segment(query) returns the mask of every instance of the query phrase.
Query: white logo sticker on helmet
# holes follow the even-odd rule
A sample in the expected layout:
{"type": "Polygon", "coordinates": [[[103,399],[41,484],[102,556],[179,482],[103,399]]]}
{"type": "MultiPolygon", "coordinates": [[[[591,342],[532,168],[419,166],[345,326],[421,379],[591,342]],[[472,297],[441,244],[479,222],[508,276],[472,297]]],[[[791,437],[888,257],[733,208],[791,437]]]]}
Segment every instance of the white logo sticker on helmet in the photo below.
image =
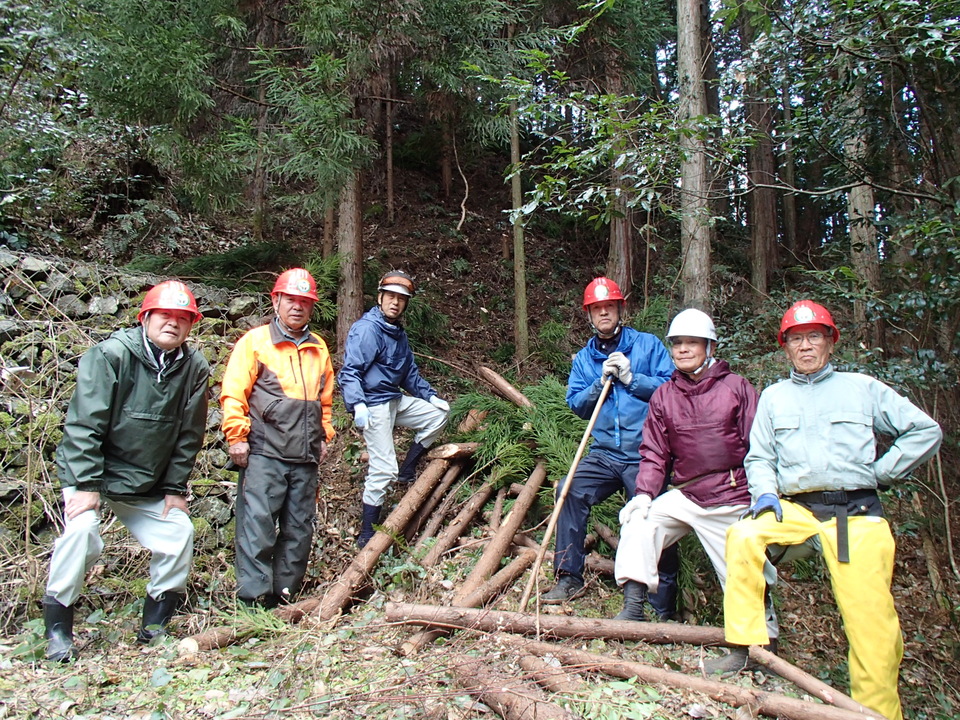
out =
{"type": "Polygon", "coordinates": [[[814,311],[809,307],[804,305],[795,309],[794,314],[794,319],[797,324],[807,324],[812,323],[816,320],[814,311]]]}
{"type": "Polygon", "coordinates": [[[295,286],[297,291],[304,293],[309,292],[310,288],[309,282],[305,279],[301,279],[297,281],[295,286]]]}
{"type": "Polygon", "coordinates": [[[595,296],[597,301],[607,300],[610,292],[608,286],[600,284],[595,288],[595,296]]]}

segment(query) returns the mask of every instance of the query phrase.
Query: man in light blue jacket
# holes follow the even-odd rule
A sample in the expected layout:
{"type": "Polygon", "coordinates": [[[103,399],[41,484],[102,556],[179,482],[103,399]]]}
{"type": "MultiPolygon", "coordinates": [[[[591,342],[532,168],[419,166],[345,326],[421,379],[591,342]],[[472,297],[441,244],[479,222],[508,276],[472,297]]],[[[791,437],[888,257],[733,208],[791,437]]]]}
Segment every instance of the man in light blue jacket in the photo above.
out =
{"type": "Polygon", "coordinates": [[[379,282],[377,304],[353,324],[346,339],[343,364],[337,376],[347,411],[353,414],[355,424],[363,433],[369,460],[363,496],[362,526],[357,541],[358,547],[363,548],[374,534],[374,525],[379,522],[386,491],[392,482],[413,482],[418,461],[439,436],[446,424],[450,406],[420,374],[400,319],[415,291],[413,279],[404,271],[390,271],[379,282]],[[402,465],[398,465],[392,430],[397,425],[414,429],[415,436],[402,465]]]}
{"type": "MultiPolygon", "coordinates": [[[[557,520],[554,566],[557,584],[540,598],[544,604],[558,604],[576,597],[583,592],[584,544],[590,509],[622,488],[628,500],[633,497],[640,456],[639,449],[649,401],[654,391],[670,378],[674,368],[671,358],[662,342],[655,336],[622,325],[623,295],[615,281],[599,276],[585,288],[583,307],[596,334],[574,358],[569,378],[566,399],[571,410],[582,419],[589,419],[599,399],[605,379],[612,378],[613,385],[601,408],[592,431],[591,449],[577,467],[572,484],[557,520]]],[[[661,592],[648,598],[660,616],[670,616],[675,608],[675,568],[669,568],[674,580],[661,575],[661,592]]],[[[557,489],[558,497],[562,489],[561,483],[557,489]]]]}
{"type": "MultiPolygon", "coordinates": [[[[895,544],[876,490],[906,476],[938,451],[942,436],[939,425],[920,409],[878,380],[862,374],[835,371],[829,360],[840,334],[828,310],[806,299],[792,306],[783,317],[778,339],[793,367],[790,378],[768,388],[761,394],[745,464],[753,505],[744,519],[728,528],[726,550],[725,633],[727,641],[737,646],[764,645],[769,641],[764,621],[764,583],[762,571],[768,548],[775,561],[789,547],[804,545],[822,553],[849,644],[848,661],[853,699],[891,720],[902,720],[897,684],[904,645],[891,591],[895,544]],[[893,444],[878,458],[874,433],[890,436],[893,444]]],[[[746,646],[733,650],[746,658],[746,646]]]]}

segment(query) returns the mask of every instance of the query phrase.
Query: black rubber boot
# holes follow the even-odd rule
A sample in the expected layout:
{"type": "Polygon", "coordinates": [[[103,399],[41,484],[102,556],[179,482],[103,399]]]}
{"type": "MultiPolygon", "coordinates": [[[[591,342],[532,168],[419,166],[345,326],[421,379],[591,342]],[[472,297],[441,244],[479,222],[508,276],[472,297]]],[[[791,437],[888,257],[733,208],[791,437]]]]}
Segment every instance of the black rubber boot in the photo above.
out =
{"type": "Polygon", "coordinates": [[[415,480],[417,465],[422,456],[424,455],[427,449],[418,442],[414,442],[410,447],[398,473],[397,482],[403,484],[407,484],[411,483],[415,480]]]}
{"type": "Polygon", "coordinates": [[[619,614],[613,619],[618,620],[626,620],[640,622],[644,622],[646,618],[644,610],[644,603],[647,597],[647,589],[645,585],[637,581],[629,580],[624,584],[624,603],[623,608],[619,614]]]}
{"type": "Polygon", "coordinates": [[[77,657],[73,639],[74,606],[64,606],[51,596],[44,596],[42,601],[44,610],[45,632],[45,637],[48,641],[45,655],[47,659],[63,663],[71,661],[77,657]]]}
{"type": "Polygon", "coordinates": [[[148,594],[145,596],[141,628],[137,635],[137,641],[145,645],[158,636],[165,633],[165,627],[179,606],[183,596],[179,593],[169,591],[161,594],[160,599],[155,599],[148,594]]]}
{"type": "Polygon", "coordinates": [[[357,539],[357,546],[362,549],[375,534],[374,524],[379,523],[382,506],[374,506],[364,503],[363,507],[362,524],[361,531],[357,539]]]}

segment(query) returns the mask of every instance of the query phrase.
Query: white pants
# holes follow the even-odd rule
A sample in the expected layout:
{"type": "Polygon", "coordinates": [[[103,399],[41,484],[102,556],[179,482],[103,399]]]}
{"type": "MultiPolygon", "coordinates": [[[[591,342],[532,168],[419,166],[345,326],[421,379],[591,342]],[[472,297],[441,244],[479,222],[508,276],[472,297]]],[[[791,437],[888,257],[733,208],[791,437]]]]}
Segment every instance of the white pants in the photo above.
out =
{"type": "MultiPolygon", "coordinates": [[[[189,516],[180,509],[172,509],[163,519],[164,497],[120,499],[100,497],[142,546],[151,551],[150,582],[146,588],[148,594],[157,600],[165,591],[184,592],[189,571],[192,563],[194,528],[189,516]]],[[[86,574],[99,558],[105,546],[99,532],[101,520],[99,510],[89,510],[76,517],[66,519],[63,533],[54,545],[46,593],[65,606],[74,605],[83,587],[86,574]]],[[[71,487],[63,490],[64,501],[68,500],[77,490],[71,487]]]]}
{"type": "Polygon", "coordinates": [[[393,437],[394,425],[416,429],[415,441],[426,447],[432,445],[446,425],[448,414],[424,400],[403,394],[397,399],[369,407],[369,420],[363,432],[369,459],[362,503],[373,506],[382,506],[387,488],[397,478],[399,469],[393,437]]]}
{"type": "MultiPolygon", "coordinates": [[[[659,584],[658,563],[663,549],[674,544],[691,531],[695,532],[714,568],[722,587],[726,587],[727,569],[725,555],[727,529],[747,510],[748,504],[703,507],[693,502],[677,489],[672,489],[653,500],[647,518],[641,518],[636,515],[622,528],[615,564],[615,577],[619,586],[631,579],[647,586],[649,592],[656,592],[659,584]]],[[[767,602],[767,628],[771,638],[778,637],[778,624],[771,603],[767,602]]],[[[768,561],[764,567],[764,577],[769,587],[776,584],[776,570],[768,561]]]]}

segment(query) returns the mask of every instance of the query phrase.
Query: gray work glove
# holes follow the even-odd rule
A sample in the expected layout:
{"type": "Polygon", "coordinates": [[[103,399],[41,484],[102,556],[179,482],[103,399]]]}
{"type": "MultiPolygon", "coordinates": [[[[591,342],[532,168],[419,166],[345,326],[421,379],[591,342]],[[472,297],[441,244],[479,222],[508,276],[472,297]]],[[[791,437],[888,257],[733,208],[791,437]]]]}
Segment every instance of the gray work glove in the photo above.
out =
{"type": "Polygon", "coordinates": [[[614,352],[605,360],[602,366],[602,373],[603,377],[610,376],[614,378],[619,379],[621,383],[628,386],[632,382],[633,376],[629,359],[621,352],[614,352]]]}

